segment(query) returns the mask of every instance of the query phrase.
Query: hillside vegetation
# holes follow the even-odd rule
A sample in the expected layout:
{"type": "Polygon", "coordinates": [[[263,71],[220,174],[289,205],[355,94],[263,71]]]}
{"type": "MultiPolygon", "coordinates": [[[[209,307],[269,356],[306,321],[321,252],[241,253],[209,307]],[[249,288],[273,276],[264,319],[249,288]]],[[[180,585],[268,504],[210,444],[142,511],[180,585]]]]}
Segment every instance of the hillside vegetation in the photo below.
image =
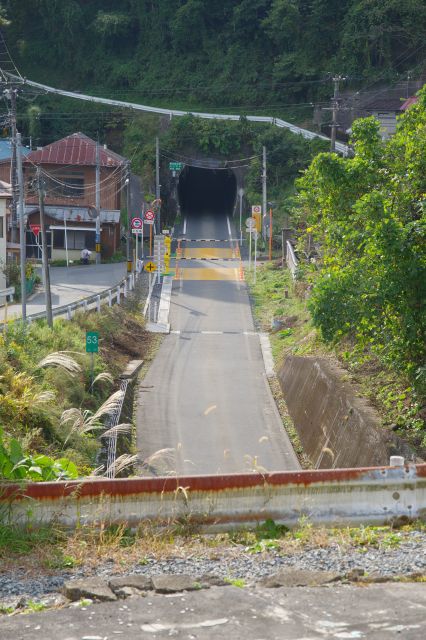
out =
{"type": "Polygon", "coordinates": [[[124,94],[159,102],[172,98],[188,105],[198,103],[220,106],[231,105],[249,107],[279,106],[309,101],[321,94],[329,97],[330,88],[321,84],[325,74],[338,72],[359,80],[394,77],[397,72],[414,71],[423,58],[426,35],[426,5],[419,0],[312,0],[90,0],[2,0],[3,11],[11,23],[6,32],[23,74],[45,80],[60,79],[61,87],[109,91],[110,95],[124,94]]]}

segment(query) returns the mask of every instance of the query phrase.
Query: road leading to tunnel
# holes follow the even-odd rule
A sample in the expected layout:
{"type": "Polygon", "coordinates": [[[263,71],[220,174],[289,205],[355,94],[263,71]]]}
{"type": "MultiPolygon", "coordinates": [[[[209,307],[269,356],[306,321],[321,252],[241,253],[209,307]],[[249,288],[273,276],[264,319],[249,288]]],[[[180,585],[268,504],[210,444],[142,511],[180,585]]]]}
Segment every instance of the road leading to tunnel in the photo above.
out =
{"type": "Polygon", "coordinates": [[[150,470],[157,473],[174,472],[181,474],[216,474],[254,470],[289,470],[299,468],[298,461],[283,427],[266,379],[259,338],[254,327],[246,284],[244,280],[238,244],[234,241],[235,231],[227,218],[208,214],[188,217],[179,231],[179,245],[170,316],[172,332],[164,341],[144,381],[149,391],[140,394],[137,412],[138,449],[142,458],[150,458],[150,470]]]}

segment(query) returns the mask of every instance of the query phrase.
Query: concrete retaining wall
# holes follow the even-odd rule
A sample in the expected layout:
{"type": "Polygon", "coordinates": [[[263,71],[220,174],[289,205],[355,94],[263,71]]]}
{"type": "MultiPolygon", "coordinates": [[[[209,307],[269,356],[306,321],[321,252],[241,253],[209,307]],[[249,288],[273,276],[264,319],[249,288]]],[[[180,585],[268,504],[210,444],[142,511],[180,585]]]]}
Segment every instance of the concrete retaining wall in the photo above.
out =
{"type": "Polygon", "coordinates": [[[426,465],[360,469],[346,469],[265,474],[238,474],[223,476],[215,476],[124,479],[120,480],[90,479],[81,482],[31,483],[24,486],[0,484],[0,514],[10,522],[40,524],[54,521],[72,527],[76,525],[125,522],[133,526],[148,519],[163,524],[178,519],[188,520],[210,530],[241,525],[252,525],[270,518],[291,527],[297,524],[301,516],[307,516],[313,524],[340,525],[376,523],[381,524],[397,519],[409,519],[426,518],[426,465]]]}
{"type": "Polygon", "coordinates": [[[411,449],[392,433],[381,427],[379,416],[364,400],[356,395],[356,391],[350,383],[344,381],[344,372],[324,358],[290,356],[286,359],[278,374],[280,384],[289,412],[302,444],[304,451],[316,468],[345,468],[388,464],[390,455],[401,455],[407,458],[411,457],[411,449]]]}

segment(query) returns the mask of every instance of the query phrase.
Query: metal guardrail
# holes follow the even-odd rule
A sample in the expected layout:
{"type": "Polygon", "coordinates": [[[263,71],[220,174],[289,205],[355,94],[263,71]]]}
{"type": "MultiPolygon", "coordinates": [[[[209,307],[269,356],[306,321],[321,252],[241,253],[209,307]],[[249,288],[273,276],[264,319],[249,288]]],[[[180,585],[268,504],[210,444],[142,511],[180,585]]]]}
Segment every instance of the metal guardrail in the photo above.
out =
{"type": "Polygon", "coordinates": [[[89,478],[78,481],[7,483],[0,483],[0,506],[8,505],[4,512],[12,523],[28,522],[28,511],[30,506],[32,524],[62,523],[69,527],[85,524],[125,523],[129,526],[136,526],[147,520],[163,524],[185,518],[207,530],[227,529],[256,524],[268,519],[290,527],[297,525],[301,517],[307,517],[312,524],[335,525],[383,524],[424,518],[426,511],[426,465],[394,464],[387,467],[219,475],[215,476],[157,477],[118,479],[99,479],[89,478]]]}
{"type": "MultiPolygon", "coordinates": [[[[161,108],[122,101],[97,97],[75,92],[58,89],[39,83],[25,79],[23,82],[21,78],[9,73],[7,75],[13,79],[23,83],[43,90],[50,93],[84,101],[109,105],[124,108],[171,116],[182,116],[190,114],[203,119],[230,120],[238,121],[241,117],[240,115],[230,114],[221,114],[161,108]]],[[[317,138],[330,142],[329,138],[319,133],[313,132],[278,118],[266,116],[256,116],[246,115],[246,119],[253,122],[272,124],[280,128],[287,128],[292,132],[310,140],[317,138]]],[[[350,147],[340,142],[336,141],[335,146],[337,152],[345,156],[349,155],[350,151],[350,147]]]]}
{"type": "Polygon", "coordinates": [[[295,254],[294,250],[290,242],[287,239],[286,244],[286,261],[288,268],[292,275],[293,279],[296,279],[296,276],[298,268],[298,261],[295,254]]]}
{"type": "MultiPolygon", "coordinates": [[[[88,297],[76,301],[69,304],[53,308],[52,313],[54,318],[62,317],[71,320],[75,312],[81,308],[85,311],[92,310],[100,311],[102,305],[107,303],[110,307],[114,304],[120,304],[122,297],[126,299],[128,292],[134,289],[137,274],[132,273],[127,276],[115,286],[88,297]]],[[[46,318],[46,310],[38,313],[27,315],[27,321],[29,324],[33,321],[46,318]]],[[[19,317],[9,321],[13,323],[22,322],[22,318],[19,317]]],[[[0,326],[5,324],[3,320],[0,320],[0,326]]]]}

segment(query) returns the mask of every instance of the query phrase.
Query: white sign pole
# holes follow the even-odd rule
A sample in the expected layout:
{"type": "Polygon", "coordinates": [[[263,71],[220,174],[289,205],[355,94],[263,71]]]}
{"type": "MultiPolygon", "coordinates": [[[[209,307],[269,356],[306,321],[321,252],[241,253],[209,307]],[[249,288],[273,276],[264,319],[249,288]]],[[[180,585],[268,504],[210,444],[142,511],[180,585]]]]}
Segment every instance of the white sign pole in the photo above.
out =
{"type": "Polygon", "coordinates": [[[252,238],[252,230],[253,229],[249,228],[249,270],[251,270],[251,256],[252,238]]]}
{"type": "Polygon", "coordinates": [[[150,323],[151,319],[151,290],[152,278],[152,274],[150,270],[149,274],[149,278],[148,299],[148,320],[150,323]]]}
{"type": "Polygon", "coordinates": [[[66,261],[67,269],[69,266],[69,260],[68,247],[67,234],[67,230],[66,213],[64,209],[64,227],[65,243],[66,261]]]}

